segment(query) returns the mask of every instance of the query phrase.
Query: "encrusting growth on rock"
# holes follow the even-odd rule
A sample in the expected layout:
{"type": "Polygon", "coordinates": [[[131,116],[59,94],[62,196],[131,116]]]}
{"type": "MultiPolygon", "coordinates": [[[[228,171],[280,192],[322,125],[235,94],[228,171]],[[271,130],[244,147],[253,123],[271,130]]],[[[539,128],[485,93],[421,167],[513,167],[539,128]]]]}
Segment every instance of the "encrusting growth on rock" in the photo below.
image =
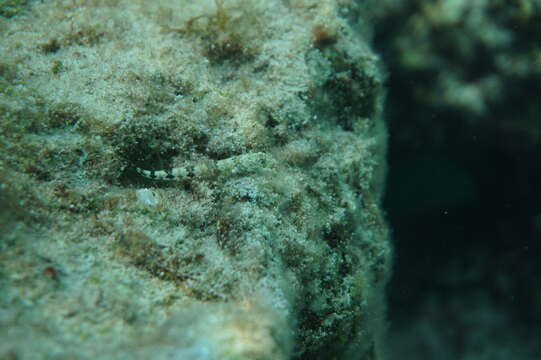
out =
{"type": "Polygon", "coordinates": [[[364,2],[349,0],[197,0],[120,0],[91,2],[33,1],[8,20],[1,19],[0,54],[0,199],[12,199],[1,204],[0,232],[8,237],[0,242],[0,307],[3,311],[0,329],[0,358],[32,359],[38,353],[45,358],[112,359],[277,360],[312,359],[383,360],[382,337],[386,326],[384,289],[390,269],[391,248],[380,204],[385,175],[385,125],[382,119],[383,98],[381,69],[364,33],[364,2]]]}

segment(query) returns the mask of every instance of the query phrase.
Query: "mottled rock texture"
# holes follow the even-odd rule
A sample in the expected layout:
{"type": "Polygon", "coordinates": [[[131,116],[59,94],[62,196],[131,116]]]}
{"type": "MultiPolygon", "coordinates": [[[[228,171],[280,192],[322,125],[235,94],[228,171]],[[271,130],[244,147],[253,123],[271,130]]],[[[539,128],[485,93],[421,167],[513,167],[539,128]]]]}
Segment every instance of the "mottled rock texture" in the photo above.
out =
{"type": "Polygon", "coordinates": [[[383,288],[389,273],[390,253],[387,228],[379,206],[384,176],[385,131],[381,116],[383,90],[379,61],[369,47],[362,7],[351,1],[270,0],[260,1],[130,1],[124,0],[23,2],[0,22],[0,227],[0,358],[24,359],[383,359],[382,334],[385,327],[383,288]],[[143,178],[135,169],[152,171],[182,168],[182,180],[164,181],[143,178]]]}

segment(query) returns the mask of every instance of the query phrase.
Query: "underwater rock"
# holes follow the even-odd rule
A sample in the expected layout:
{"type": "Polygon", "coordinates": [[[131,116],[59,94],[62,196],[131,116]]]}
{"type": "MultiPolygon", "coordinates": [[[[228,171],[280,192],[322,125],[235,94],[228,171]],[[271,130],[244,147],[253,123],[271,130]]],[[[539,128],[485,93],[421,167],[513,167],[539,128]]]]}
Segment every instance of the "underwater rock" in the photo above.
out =
{"type": "Polygon", "coordinates": [[[382,117],[382,77],[378,58],[369,48],[362,8],[354,1],[273,0],[269,1],[163,1],[33,2],[16,16],[1,20],[0,107],[0,199],[11,199],[3,204],[1,225],[7,235],[0,243],[0,357],[23,359],[47,358],[106,359],[381,359],[385,314],[384,288],[390,269],[388,230],[379,205],[385,176],[385,129],[382,117]]]}

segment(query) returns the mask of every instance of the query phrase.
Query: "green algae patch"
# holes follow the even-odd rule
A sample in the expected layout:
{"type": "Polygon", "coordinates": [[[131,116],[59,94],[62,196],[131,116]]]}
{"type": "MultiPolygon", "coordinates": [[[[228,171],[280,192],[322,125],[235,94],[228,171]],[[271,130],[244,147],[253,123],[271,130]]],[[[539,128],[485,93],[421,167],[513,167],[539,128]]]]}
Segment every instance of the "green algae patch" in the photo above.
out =
{"type": "Polygon", "coordinates": [[[28,3],[29,5],[29,0],[0,0],[0,16],[7,18],[10,18],[18,14],[28,7],[28,3]]]}

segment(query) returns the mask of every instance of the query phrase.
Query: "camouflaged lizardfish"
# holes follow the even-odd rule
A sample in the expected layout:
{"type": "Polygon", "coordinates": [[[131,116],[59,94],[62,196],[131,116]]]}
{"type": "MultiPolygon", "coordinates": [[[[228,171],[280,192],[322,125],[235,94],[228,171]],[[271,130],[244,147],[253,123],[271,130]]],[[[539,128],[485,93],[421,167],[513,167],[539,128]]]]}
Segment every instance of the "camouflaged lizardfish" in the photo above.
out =
{"type": "Polygon", "coordinates": [[[195,162],[191,164],[166,170],[147,170],[136,167],[136,170],[139,174],[148,179],[166,181],[184,181],[196,179],[209,179],[220,175],[237,176],[247,175],[256,172],[263,168],[275,166],[275,161],[270,155],[260,152],[243,154],[218,161],[211,160],[195,162]]]}

